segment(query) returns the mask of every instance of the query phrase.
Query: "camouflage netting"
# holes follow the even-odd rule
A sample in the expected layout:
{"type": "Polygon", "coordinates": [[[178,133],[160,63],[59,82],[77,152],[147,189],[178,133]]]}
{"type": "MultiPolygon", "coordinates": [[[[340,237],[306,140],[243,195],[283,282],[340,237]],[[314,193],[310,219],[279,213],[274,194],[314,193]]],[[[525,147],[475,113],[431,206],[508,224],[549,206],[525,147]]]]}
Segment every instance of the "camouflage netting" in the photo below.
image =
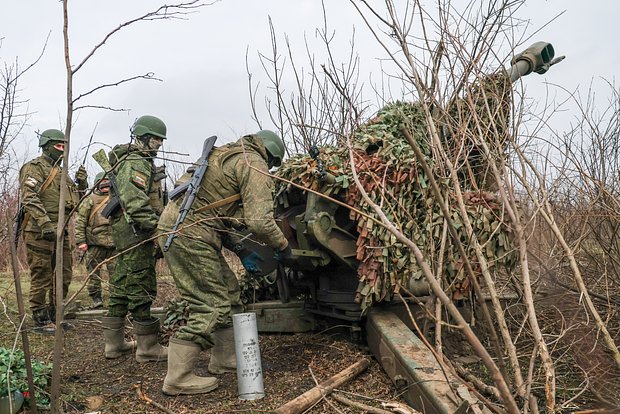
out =
{"type": "MultiPolygon", "coordinates": [[[[417,161],[414,152],[400,129],[406,125],[423,153],[445,197],[450,203],[451,218],[475,270],[479,271],[473,246],[467,236],[447,169],[439,160],[437,149],[433,149],[420,103],[395,102],[381,109],[376,116],[357,130],[352,138],[354,160],[362,186],[373,201],[381,207],[387,216],[408,238],[416,243],[435,272],[444,276],[444,282],[455,299],[467,294],[470,286],[458,248],[448,235],[442,261],[439,256],[444,220],[439,204],[433,195],[428,177],[417,161]],[[441,261],[444,269],[436,269],[441,261]]],[[[470,100],[462,99],[453,103],[437,123],[446,153],[457,168],[468,216],[491,268],[513,268],[516,262],[516,253],[511,246],[511,232],[504,220],[503,208],[496,192],[496,180],[488,177],[488,165],[477,140],[484,139],[498,159],[505,157],[503,144],[510,105],[509,80],[501,74],[486,78],[484,88],[474,87],[469,94],[470,100]],[[481,121],[476,123],[467,107],[474,104],[481,121]]],[[[391,300],[392,296],[401,286],[407,288],[425,279],[413,253],[386,229],[352,210],[349,218],[358,224],[357,258],[360,262],[358,273],[360,283],[357,298],[365,311],[374,302],[391,300]]],[[[301,185],[340,199],[371,217],[378,218],[372,208],[366,204],[353,180],[347,148],[326,147],[321,149],[320,157],[326,171],[337,177],[334,184],[321,183],[315,173],[317,162],[308,156],[296,156],[286,161],[278,171],[278,175],[301,185]]],[[[287,184],[280,182],[280,189],[287,184]]]]}

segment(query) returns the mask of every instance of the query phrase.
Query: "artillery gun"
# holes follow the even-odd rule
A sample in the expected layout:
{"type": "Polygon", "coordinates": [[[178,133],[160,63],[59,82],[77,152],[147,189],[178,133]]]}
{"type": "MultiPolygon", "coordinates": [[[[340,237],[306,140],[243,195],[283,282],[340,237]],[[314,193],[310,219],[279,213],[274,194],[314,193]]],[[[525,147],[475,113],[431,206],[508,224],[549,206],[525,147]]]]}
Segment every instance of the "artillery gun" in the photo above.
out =
{"type": "MultiPolygon", "coordinates": [[[[477,405],[476,399],[454,381],[451,388],[435,358],[397,315],[399,311],[393,304],[391,294],[400,287],[417,296],[429,295],[429,287],[421,272],[416,272],[413,261],[402,256],[385,256],[383,261],[362,252],[374,249],[389,249],[398,243],[373,244],[367,234],[373,226],[373,220],[356,209],[361,202],[348,185],[351,179],[346,162],[338,168],[334,167],[333,156],[348,154],[348,149],[331,149],[311,147],[307,156],[294,157],[283,163],[276,175],[285,179],[279,183],[276,198],[276,216],[297,260],[290,268],[284,268],[271,259],[274,255],[269,249],[252,241],[249,234],[244,241],[245,247],[255,250],[264,258],[261,275],[271,283],[277,283],[279,300],[283,303],[296,302],[301,297],[304,317],[299,319],[302,329],[293,322],[283,323],[290,308],[281,308],[272,302],[250,304],[259,313],[259,329],[266,331],[300,330],[308,327],[308,317],[321,316],[350,324],[357,334],[365,327],[367,341],[372,351],[397,387],[402,387],[411,405],[428,413],[444,413],[467,412],[469,405],[477,405]],[[460,398],[459,402],[452,398],[455,386],[460,398]],[[399,269],[403,270],[405,277],[399,278],[399,269]],[[376,290],[377,284],[382,285],[383,290],[376,290]]],[[[565,57],[554,58],[553,45],[538,41],[512,59],[510,67],[490,79],[500,85],[498,95],[505,94],[516,80],[533,72],[542,74],[565,57]]],[[[478,174],[483,168],[476,146],[470,147],[469,178],[464,174],[464,188],[473,187],[471,194],[483,198],[497,191],[487,178],[478,174]]],[[[385,141],[372,139],[359,149],[369,163],[381,146],[393,146],[385,141]]],[[[422,192],[418,174],[389,170],[394,175],[405,174],[405,178],[396,184],[396,192],[405,185],[419,185],[415,191],[422,192]]],[[[453,272],[454,298],[460,301],[468,287],[459,286],[457,276],[462,270],[448,263],[445,271],[453,272]]],[[[497,248],[503,249],[504,264],[510,267],[509,236],[497,241],[497,248]]],[[[450,120],[437,124],[444,140],[450,140],[450,120]]],[[[470,90],[475,99],[488,100],[483,86],[470,90]]],[[[433,210],[422,199],[421,215],[413,216],[412,226],[417,226],[416,217],[427,220],[424,210],[433,210]]],[[[444,111],[450,115],[463,109],[457,100],[452,107],[444,111]]],[[[395,114],[381,111],[368,125],[381,121],[381,116],[391,117],[395,114]]],[[[401,106],[396,110],[415,114],[416,106],[401,106]]],[[[499,223],[485,223],[495,229],[495,235],[502,233],[499,223]]],[[[372,128],[365,130],[363,125],[359,136],[372,136],[372,128]]],[[[433,233],[420,238],[420,243],[432,238],[433,233]]],[[[486,210],[478,208],[472,214],[483,215],[486,210]]],[[[486,208],[493,199],[483,199],[486,208]]],[[[502,106],[503,95],[495,104],[502,106]]],[[[500,148],[499,156],[505,156],[500,148]]]]}
{"type": "MultiPolygon", "coordinates": [[[[264,275],[277,268],[278,297],[283,303],[301,295],[306,295],[306,310],[315,314],[327,316],[351,322],[359,321],[372,303],[364,304],[363,291],[364,285],[359,282],[369,270],[368,266],[360,271],[360,250],[371,247],[378,248],[383,246],[367,246],[359,234],[366,230],[359,223],[360,214],[352,213],[351,207],[356,207],[345,184],[351,181],[346,164],[335,168],[331,161],[335,153],[340,159],[348,157],[348,150],[319,149],[311,146],[308,156],[295,157],[283,163],[277,174],[287,181],[279,183],[276,199],[276,217],[293,250],[296,262],[291,268],[283,269],[270,259],[273,255],[264,248],[252,243],[248,237],[247,243],[260,252],[267,262],[262,265],[264,275]],[[303,179],[295,180],[303,175],[303,179]]],[[[511,67],[498,76],[508,87],[518,79],[533,72],[543,74],[553,65],[561,61],[563,57],[554,59],[554,49],[550,43],[537,42],[513,58],[511,67]]],[[[399,282],[405,289],[417,296],[424,296],[430,292],[425,279],[418,274],[399,282]]],[[[365,147],[367,154],[375,150],[378,145],[388,146],[380,137],[376,142],[365,147]]],[[[489,185],[484,177],[475,184],[478,189],[488,189],[489,185]]],[[[373,225],[372,220],[362,218],[367,227],[373,225]]],[[[390,297],[386,297],[376,303],[389,301],[390,297]]],[[[363,131],[359,134],[369,135],[373,132],[363,131]]],[[[495,188],[485,193],[494,193],[495,188]]],[[[476,156],[474,147],[471,152],[476,156]]]]}

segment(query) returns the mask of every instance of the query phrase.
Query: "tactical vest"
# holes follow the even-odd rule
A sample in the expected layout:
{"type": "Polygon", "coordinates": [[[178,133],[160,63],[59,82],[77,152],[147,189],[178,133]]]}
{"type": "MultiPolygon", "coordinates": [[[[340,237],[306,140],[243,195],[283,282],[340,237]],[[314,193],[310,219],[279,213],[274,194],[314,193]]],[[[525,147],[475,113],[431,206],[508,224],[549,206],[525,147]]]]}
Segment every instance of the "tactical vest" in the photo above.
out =
{"type": "MultiPolygon", "coordinates": [[[[214,148],[209,157],[209,167],[203,179],[192,208],[194,211],[213,203],[240,193],[237,183],[232,182],[226,175],[226,171],[225,163],[234,156],[242,155],[244,150],[239,144],[231,143],[218,148],[214,148]]],[[[211,210],[206,211],[195,215],[194,220],[198,220],[207,217],[222,217],[226,219],[233,218],[243,219],[243,209],[240,203],[236,201],[211,210]]],[[[187,174],[187,180],[191,176],[187,174]]]]}
{"type": "MultiPolygon", "coordinates": [[[[52,180],[47,185],[41,184],[41,188],[38,189],[39,198],[51,221],[54,223],[58,222],[61,176],[61,167],[53,165],[46,156],[41,155],[23,166],[22,168],[38,169],[43,177],[50,177],[54,175],[52,180]],[[54,168],[57,172],[53,173],[54,168]]],[[[75,208],[79,201],[79,197],[76,186],[68,176],[64,190],[65,196],[65,212],[69,212],[75,208]]],[[[23,231],[40,232],[40,229],[35,220],[29,218],[23,231]]]]}
{"type": "MultiPolygon", "coordinates": [[[[166,176],[156,177],[156,168],[152,158],[143,156],[141,151],[133,149],[134,150],[128,150],[130,145],[124,144],[116,147],[109,155],[109,160],[111,165],[115,166],[115,172],[118,173],[118,163],[130,154],[134,154],[142,157],[149,162],[151,171],[150,178],[146,189],[146,193],[149,199],[149,204],[155,213],[159,216],[164,211],[166,196],[162,187],[162,182],[166,176]]],[[[114,216],[118,217],[121,212],[119,208],[115,213],[114,216]]],[[[115,195],[112,187],[110,190],[111,197],[115,195]]]]}
{"type": "Polygon", "coordinates": [[[111,235],[111,231],[109,219],[105,218],[101,213],[102,209],[109,200],[109,194],[99,194],[93,193],[90,197],[93,205],[90,211],[86,227],[86,236],[87,244],[108,247],[112,247],[114,246],[111,235]]]}

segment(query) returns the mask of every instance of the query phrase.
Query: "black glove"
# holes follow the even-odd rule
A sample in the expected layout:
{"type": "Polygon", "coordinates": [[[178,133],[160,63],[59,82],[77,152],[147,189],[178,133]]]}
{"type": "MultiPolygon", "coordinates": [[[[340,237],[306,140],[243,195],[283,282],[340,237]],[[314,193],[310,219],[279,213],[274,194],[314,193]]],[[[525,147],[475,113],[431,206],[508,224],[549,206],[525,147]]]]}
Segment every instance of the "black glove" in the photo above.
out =
{"type": "Polygon", "coordinates": [[[279,262],[287,266],[291,266],[295,261],[295,258],[292,253],[290,246],[287,243],[287,246],[281,250],[276,251],[274,254],[274,259],[279,262]]]}
{"type": "Polygon", "coordinates": [[[156,182],[160,181],[165,178],[166,178],[166,169],[165,165],[160,165],[162,166],[156,166],[154,171],[153,178],[152,178],[154,182],[156,182]]]}
{"type": "Polygon", "coordinates": [[[47,241],[54,241],[56,238],[56,229],[52,222],[45,222],[41,227],[41,234],[43,239],[47,241]]]}
{"type": "Polygon", "coordinates": [[[84,166],[82,164],[78,169],[76,173],[75,180],[77,184],[79,190],[84,190],[88,188],[88,174],[84,166]]]}

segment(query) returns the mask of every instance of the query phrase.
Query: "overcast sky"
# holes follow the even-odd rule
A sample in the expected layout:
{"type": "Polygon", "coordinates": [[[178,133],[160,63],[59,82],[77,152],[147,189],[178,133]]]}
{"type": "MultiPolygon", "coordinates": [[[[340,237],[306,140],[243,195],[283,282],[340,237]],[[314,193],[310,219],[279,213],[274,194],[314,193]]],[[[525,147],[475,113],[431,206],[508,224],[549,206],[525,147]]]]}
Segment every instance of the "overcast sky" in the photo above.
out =
{"type": "MultiPolygon", "coordinates": [[[[320,0],[222,0],[191,15],[186,19],[138,23],[116,34],[77,74],[74,81],[75,97],[99,85],[150,72],[163,82],[139,80],[98,93],[82,103],[130,109],[129,113],[87,109],[75,114],[72,141],[73,164],[83,159],[85,143],[98,122],[94,140],[112,144],[128,142],[130,126],[139,115],[148,114],[160,117],[168,126],[168,149],[191,154],[192,159],[198,156],[204,137],[217,134],[221,143],[258,129],[251,118],[246,67],[246,49],[255,83],[260,81],[259,97],[266,93],[267,80],[257,56],[257,52],[270,53],[269,15],[278,34],[287,33],[305,68],[304,36],[319,48],[314,29],[324,24],[320,0]]],[[[527,44],[541,39],[553,43],[557,55],[566,55],[567,59],[544,76],[532,75],[524,81],[529,96],[538,101],[543,100],[547,92],[562,99],[566,94],[546,81],[574,91],[579,86],[584,94],[593,78],[602,95],[607,94],[600,76],[614,82],[620,67],[619,29],[620,2],[616,0],[534,0],[518,11],[519,18],[531,20],[524,32],[529,35],[539,30],[527,44]],[[562,15],[547,26],[541,27],[564,11],[562,15]]],[[[3,64],[18,60],[22,69],[38,57],[49,33],[49,40],[43,57],[20,81],[20,97],[28,102],[28,110],[33,113],[16,146],[18,153],[31,158],[38,153],[35,131],[50,128],[64,128],[66,86],[62,38],[62,2],[55,0],[0,0],[0,59],[3,64]]],[[[69,8],[72,63],[76,64],[115,27],[163,4],[158,0],[70,0],[69,8]]],[[[346,62],[349,39],[355,26],[357,48],[361,58],[360,81],[367,82],[378,59],[385,57],[348,0],[327,0],[327,22],[336,32],[334,47],[339,61],[346,62]]],[[[274,128],[265,117],[263,127],[274,128]]],[[[94,161],[89,160],[88,167],[94,173],[94,161]]],[[[101,146],[95,145],[91,153],[101,146]]]]}

